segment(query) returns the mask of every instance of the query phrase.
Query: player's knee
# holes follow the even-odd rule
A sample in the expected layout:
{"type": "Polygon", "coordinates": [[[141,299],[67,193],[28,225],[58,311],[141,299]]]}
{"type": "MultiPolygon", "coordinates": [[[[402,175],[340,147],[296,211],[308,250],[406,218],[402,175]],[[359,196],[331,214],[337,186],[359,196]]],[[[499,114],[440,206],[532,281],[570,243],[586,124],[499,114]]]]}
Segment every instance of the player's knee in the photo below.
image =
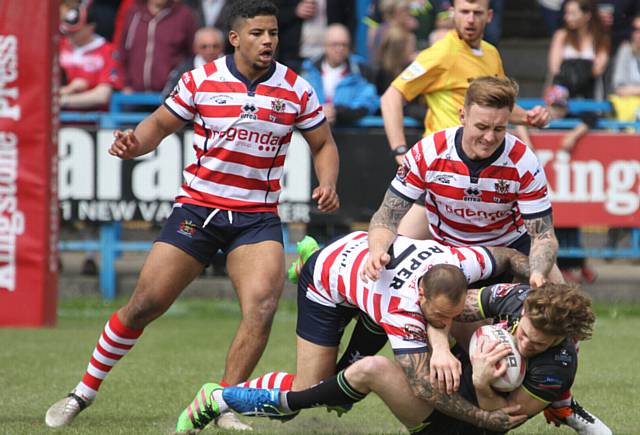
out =
{"type": "Polygon", "coordinates": [[[369,356],[360,360],[353,364],[352,369],[348,369],[352,377],[360,382],[366,382],[370,380],[379,378],[384,373],[392,367],[391,361],[384,357],[380,356],[369,356]]]}
{"type": "Polygon", "coordinates": [[[272,321],[278,306],[279,295],[273,295],[255,300],[243,307],[243,318],[247,319],[258,324],[270,325],[272,321]]]}
{"type": "Polygon", "coordinates": [[[162,300],[151,292],[147,291],[138,284],[133,295],[127,304],[120,313],[123,323],[128,326],[137,329],[145,327],[149,323],[164,313],[169,307],[171,303],[162,300]]]}

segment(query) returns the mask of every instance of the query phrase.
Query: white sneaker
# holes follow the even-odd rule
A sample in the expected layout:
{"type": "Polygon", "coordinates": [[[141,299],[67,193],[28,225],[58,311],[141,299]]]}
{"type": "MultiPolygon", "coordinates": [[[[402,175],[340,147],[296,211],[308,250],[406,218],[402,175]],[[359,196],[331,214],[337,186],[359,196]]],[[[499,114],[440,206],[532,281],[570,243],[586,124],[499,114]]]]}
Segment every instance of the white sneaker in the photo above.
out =
{"type": "Polygon", "coordinates": [[[571,408],[573,412],[565,418],[564,423],[575,430],[579,435],[612,435],[612,431],[597,417],[586,410],[575,401],[572,398],[571,408]]]}
{"type": "Polygon", "coordinates": [[[223,412],[223,413],[215,419],[215,423],[219,428],[224,429],[228,429],[240,431],[251,431],[253,430],[251,426],[239,420],[239,418],[232,411],[223,412]]]}
{"type": "Polygon", "coordinates": [[[87,400],[75,394],[75,390],[68,394],[69,395],[53,404],[48,410],[45,417],[45,421],[47,426],[52,428],[56,428],[69,425],[80,412],[90,405],[91,405],[92,401],[87,400]]]}

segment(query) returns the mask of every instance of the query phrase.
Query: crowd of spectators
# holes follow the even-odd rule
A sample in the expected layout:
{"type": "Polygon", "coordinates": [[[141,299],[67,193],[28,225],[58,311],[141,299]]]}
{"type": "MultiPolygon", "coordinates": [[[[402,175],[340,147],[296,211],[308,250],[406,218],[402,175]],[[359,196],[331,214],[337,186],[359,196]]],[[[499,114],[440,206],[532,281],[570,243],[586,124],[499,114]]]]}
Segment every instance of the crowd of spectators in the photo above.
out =
{"type": "MultiPolygon", "coordinates": [[[[112,92],[169,92],[180,73],[229,52],[224,19],[226,4],[233,0],[63,0],[61,15],[61,65],[66,78],[62,91],[63,110],[104,110],[112,92]],[[96,63],[96,56],[103,58],[96,63]]],[[[337,71],[348,71],[349,83],[357,76],[356,87],[368,96],[373,84],[376,95],[382,95],[393,79],[412,62],[420,51],[434,44],[452,30],[451,0],[371,0],[367,17],[356,17],[356,0],[275,0],[279,9],[280,41],[278,60],[308,77],[320,74],[325,90],[326,103],[331,104],[338,81],[337,71]],[[353,36],[360,20],[367,25],[367,59],[353,55],[353,36]],[[349,46],[341,48],[328,43],[329,33],[349,39],[349,46]],[[332,51],[343,57],[338,66],[327,67],[327,57],[333,62],[332,51]],[[328,72],[332,78],[323,77],[328,72]]],[[[546,84],[558,84],[568,89],[571,98],[611,99],[621,120],[637,120],[640,101],[640,0],[538,0],[541,14],[551,37],[546,84]]],[[[505,4],[504,0],[490,0],[493,16],[485,30],[485,39],[496,46],[500,41],[505,4]]],[[[357,106],[355,114],[335,113],[335,104],[328,109],[335,125],[350,124],[366,114],[380,114],[375,96],[366,106],[349,105],[350,110],[357,106]]],[[[427,108],[417,103],[405,113],[421,120],[427,108]]]]}

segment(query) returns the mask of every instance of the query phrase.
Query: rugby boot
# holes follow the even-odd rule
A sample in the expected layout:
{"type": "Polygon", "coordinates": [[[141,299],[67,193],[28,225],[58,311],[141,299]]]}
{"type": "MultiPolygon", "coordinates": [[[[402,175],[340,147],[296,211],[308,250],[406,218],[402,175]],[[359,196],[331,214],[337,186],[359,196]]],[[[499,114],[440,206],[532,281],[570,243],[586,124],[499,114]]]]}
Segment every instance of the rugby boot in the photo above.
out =
{"type": "Polygon", "coordinates": [[[72,423],[76,416],[87,407],[91,405],[92,401],[76,394],[75,389],[65,397],[52,405],[48,410],[45,417],[45,422],[48,427],[55,428],[66,426],[72,423]]]}
{"type": "Polygon", "coordinates": [[[316,240],[310,236],[305,236],[301,241],[297,243],[297,250],[299,257],[292,264],[288,270],[288,278],[293,284],[297,284],[301,270],[308,258],[320,248],[316,240]]]}
{"type": "Polygon", "coordinates": [[[281,417],[292,413],[281,410],[280,393],[280,389],[266,389],[233,387],[226,387],[223,392],[223,399],[230,408],[242,415],[253,416],[281,417]]]}
{"type": "Polygon", "coordinates": [[[559,407],[555,408],[550,406],[545,409],[544,413],[547,423],[552,423],[559,427],[562,424],[569,426],[581,435],[612,435],[611,429],[596,416],[587,411],[572,398],[570,406],[559,407]]]}
{"type": "Polygon", "coordinates": [[[176,433],[185,434],[196,434],[216,418],[220,416],[219,405],[212,397],[212,392],[223,389],[223,387],[214,383],[207,383],[202,386],[191,403],[187,407],[180,415],[176,427],[176,433]]]}

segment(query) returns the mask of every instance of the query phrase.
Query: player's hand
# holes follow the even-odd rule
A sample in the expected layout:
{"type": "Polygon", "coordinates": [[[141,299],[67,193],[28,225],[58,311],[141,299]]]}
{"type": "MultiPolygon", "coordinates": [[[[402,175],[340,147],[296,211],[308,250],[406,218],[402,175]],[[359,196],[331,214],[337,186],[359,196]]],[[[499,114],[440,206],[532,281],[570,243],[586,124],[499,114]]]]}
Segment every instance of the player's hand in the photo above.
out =
{"type": "Polygon", "coordinates": [[[128,160],[138,156],[137,152],[141,146],[140,143],[132,130],[130,129],[123,132],[119,130],[114,131],[114,137],[115,139],[108,151],[112,156],[118,157],[124,160],[128,160]]]}
{"type": "Polygon", "coordinates": [[[320,185],[313,190],[312,195],[312,199],[316,200],[318,205],[318,209],[323,212],[330,212],[334,211],[339,208],[340,204],[339,199],[335,186],[331,185],[320,185]]]}
{"type": "Polygon", "coordinates": [[[526,111],[526,121],[527,125],[537,128],[543,128],[549,123],[550,119],[550,114],[547,108],[543,106],[536,106],[530,110],[526,111]]]}
{"type": "Polygon", "coordinates": [[[366,284],[370,278],[373,282],[379,279],[380,273],[385,266],[389,263],[390,259],[390,255],[386,252],[380,252],[370,251],[366,258],[364,266],[360,273],[360,277],[366,284]]]}
{"type": "Polygon", "coordinates": [[[485,337],[481,337],[482,342],[477,350],[471,359],[471,363],[473,368],[473,384],[477,387],[486,387],[505,373],[507,368],[507,364],[500,364],[500,361],[511,352],[511,348],[493,340],[489,341],[485,337]]]}
{"type": "Polygon", "coordinates": [[[526,414],[519,414],[521,407],[520,405],[513,405],[489,412],[489,417],[483,426],[488,429],[499,432],[505,432],[526,421],[528,417],[526,414]]]}
{"type": "Polygon", "coordinates": [[[533,272],[530,274],[530,278],[529,283],[532,288],[536,288],[540,287],[546,283],[546,279],[541,273],[537,272],[533,272]]]}
{"type": "Polygon", "coordinates": [[[445,392],[450,395],[457,391],[459,387],[461,372],[462,374],[461,362],[447,349],[444,351],[434,351],[430,360],[430,381],[432,386],[441,392],[445,392]]]}
{"type": "Polygon", "coordinates": [[[405,154],[401,154],[403,155],[398,155],[394,157],[396,162],[398,166],[402,166],[405,154]]]}

